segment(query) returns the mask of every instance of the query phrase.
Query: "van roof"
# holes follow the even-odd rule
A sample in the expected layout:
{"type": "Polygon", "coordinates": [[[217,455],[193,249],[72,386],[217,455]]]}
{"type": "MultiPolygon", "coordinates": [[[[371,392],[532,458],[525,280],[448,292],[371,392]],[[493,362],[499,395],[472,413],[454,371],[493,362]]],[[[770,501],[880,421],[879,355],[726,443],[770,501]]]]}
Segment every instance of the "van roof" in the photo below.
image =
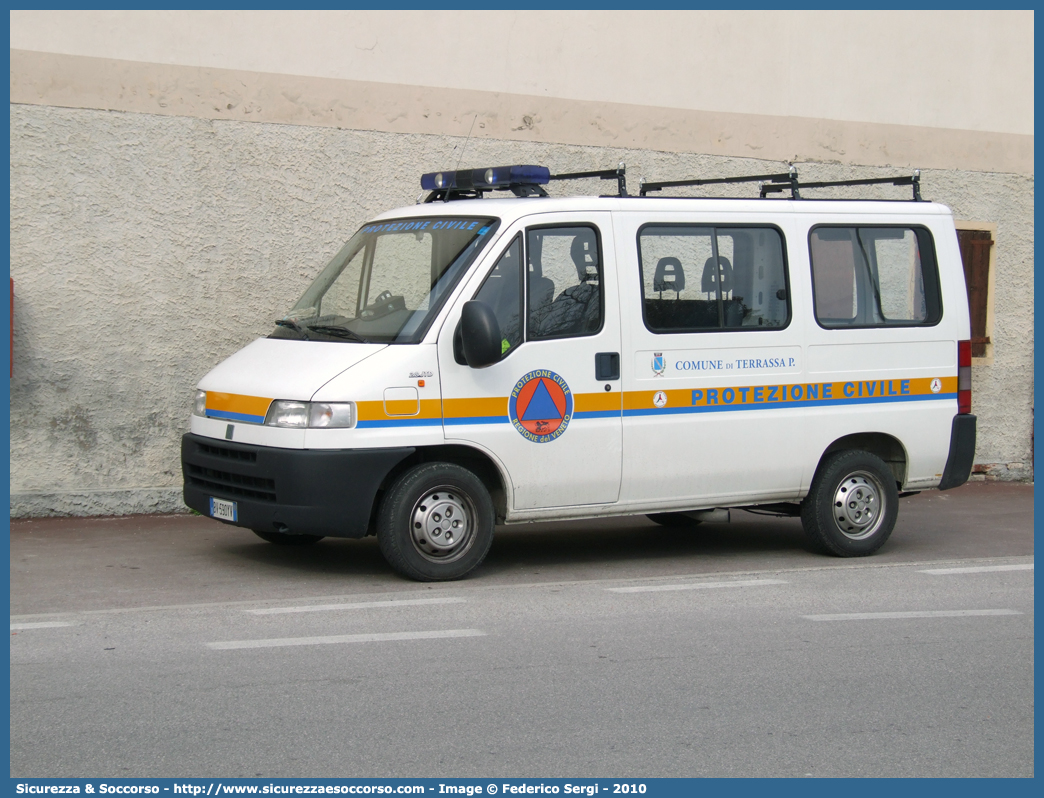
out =
{"type": "Polygon", "coordinates": [[[921,217],[950,215],[950,209],[943,204],[921,201],[801,199],[763,198],[685,198],[574,196],[570,197],[537,197],[490,199],[478,199],[426,202],[387,211],[376,216],[373,220],[430,216],[493,216],[508,222],[527,215],[560,212],[634,212],[664,214],[684,213],[723,214],[769,217],[775,215],[867,215],[921,217]]]}

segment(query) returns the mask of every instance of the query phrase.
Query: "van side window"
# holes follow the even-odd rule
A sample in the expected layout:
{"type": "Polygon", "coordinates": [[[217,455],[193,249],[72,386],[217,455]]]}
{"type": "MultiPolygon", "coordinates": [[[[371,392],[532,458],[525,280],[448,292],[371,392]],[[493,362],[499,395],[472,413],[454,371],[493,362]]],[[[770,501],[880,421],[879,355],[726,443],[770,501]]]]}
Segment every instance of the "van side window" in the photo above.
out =
{"type": "Polygon", "coordinates": [[[588,226],[533,228],[527,230],[527,294],[528,302],[527,339],[531,340],[596,334],[601,329],[603,301],[601,282],[602,274],[599,237],[595,228],[588,226]]]}
{"type": "Polygon", "coordinates": [[[500,327],[502,342],[502,355],[505,355],[522,341],[521,324],[521,276],[520,271],[522,243],[520,234],[502,254],[474,298],[483,301],[493,309],[500,327]]]}
{"type": "Polygon", "coordinates": [[[822,327],[914,326],[935,324],[941,316],[941,304],[933,242],[929,232],[922,228],[821,226],[814,228],[809,235],[816,317],[822,327]]]}
{"type": "Polygon", "coordinates": [[[790,314],[782,234],[774,227],[708,227],[666,224],[645,226],[638,232],[639,264],[642,283],[644,320],[647,328],[654,333],[673,333],[736,329],[778,329],[788,325],[790,314]]]}

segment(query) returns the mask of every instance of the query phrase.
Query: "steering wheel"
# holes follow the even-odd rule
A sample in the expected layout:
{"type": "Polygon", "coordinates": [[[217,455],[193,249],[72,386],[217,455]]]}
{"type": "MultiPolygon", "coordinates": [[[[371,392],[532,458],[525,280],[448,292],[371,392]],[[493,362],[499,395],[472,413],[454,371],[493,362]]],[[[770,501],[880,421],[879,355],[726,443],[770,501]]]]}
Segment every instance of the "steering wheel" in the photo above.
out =
{"type": "Polygon", "coordinates": [[[369,320],[379,318],[399,310],[405,310],[406,308],[404,297],[400,295],[393,295],[390,291],[386,290],[380,293],[373,302],[369,305],[359,314],[360,318],[369,320]]]}

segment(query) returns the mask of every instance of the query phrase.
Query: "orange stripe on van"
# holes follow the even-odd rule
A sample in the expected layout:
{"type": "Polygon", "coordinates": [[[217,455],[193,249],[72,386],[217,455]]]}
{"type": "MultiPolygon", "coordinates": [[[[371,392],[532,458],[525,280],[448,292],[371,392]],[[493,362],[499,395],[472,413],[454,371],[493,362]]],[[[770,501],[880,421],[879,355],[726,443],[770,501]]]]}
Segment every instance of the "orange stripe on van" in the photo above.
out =
{"type": "Polygon", "coordinates": [[[445,418],[503,417],[508,418],[508,397],[469,398],[447,399],[443,402],[443,410],[445,418]]]}
{"type": "Polygon", "coordinates": [[[268,398],[209,391],[206,394],[206,409],[226,413],[232,413],[250,416],[259,416],[263,419],[267,413],[268,408],[273,400],[268,398]]]}
{"type": "Polygon", "coordinates": [[[382,420],[390,418],[400,418],[404,415],[396,413],[402,409],[411,415],[407,416],[415,419],[422,418],[433,419],[442,418],[441,401],[437,399],[422,399],[420,403],[420,413],[414,414],[417,404],[414,400],[399,400],[390,402],[380,401],[365,401],[357,403],[359,421],[382,420]],[[389,409],[392,414],[386,413],[386,403],[389,409]]]}
{"type": "Polygon", "coordinates": [[[574,412],[579,413],[620,411],[622,406],[622,395],[619,391],[608,392],[574,394],[574,412]]]}

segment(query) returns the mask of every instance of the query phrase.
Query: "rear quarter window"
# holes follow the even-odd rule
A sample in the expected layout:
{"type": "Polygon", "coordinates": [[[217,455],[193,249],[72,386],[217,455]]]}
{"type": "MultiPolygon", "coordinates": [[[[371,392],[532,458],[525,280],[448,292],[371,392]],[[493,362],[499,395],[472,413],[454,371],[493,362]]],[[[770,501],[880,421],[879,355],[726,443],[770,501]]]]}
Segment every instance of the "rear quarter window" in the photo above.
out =
{"type": "Polygon", "coordinates": [[[816,321],[824,328],[911,326],[930,326],[940,321],[942,310],[934,242],[929,231],[923,227],[881,226],[815,226],[808,235],[814,293],[816,321]]]}

